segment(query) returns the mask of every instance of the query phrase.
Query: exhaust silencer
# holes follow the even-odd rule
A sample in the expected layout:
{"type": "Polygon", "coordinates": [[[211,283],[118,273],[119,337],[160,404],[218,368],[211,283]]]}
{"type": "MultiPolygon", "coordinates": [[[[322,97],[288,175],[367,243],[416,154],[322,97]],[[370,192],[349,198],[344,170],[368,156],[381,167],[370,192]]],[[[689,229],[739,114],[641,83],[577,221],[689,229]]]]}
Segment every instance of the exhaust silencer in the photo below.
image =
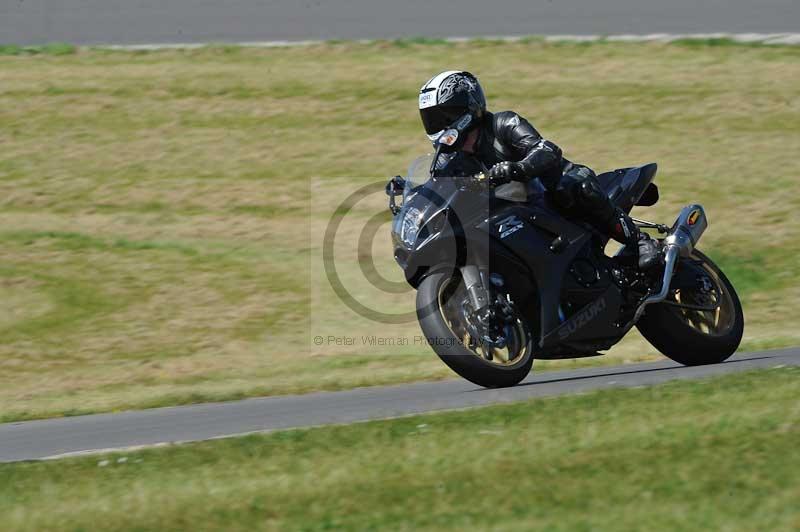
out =
{"type": "Polygon", "coordinates": [[[665,241],[665,268],[660,291],[648,297],[640,304],[630,325],[631,326],[639,320],[648,305],[659,303],[665,300],[668,294],[675,267],[679,257],[688,257],[707,228],[709,223],[702,205],[693,204],[686,207],[682,210],[665,241]]]}
{"type": "Polygon", "coordinates": [[[701,205],[694,204],[686,207],[682,210],[665,241],[666,247],[677,247],[682,257],[688,257],[694,249],[703,234],[708,226],[708,221],[704,210],[701,205]]]}

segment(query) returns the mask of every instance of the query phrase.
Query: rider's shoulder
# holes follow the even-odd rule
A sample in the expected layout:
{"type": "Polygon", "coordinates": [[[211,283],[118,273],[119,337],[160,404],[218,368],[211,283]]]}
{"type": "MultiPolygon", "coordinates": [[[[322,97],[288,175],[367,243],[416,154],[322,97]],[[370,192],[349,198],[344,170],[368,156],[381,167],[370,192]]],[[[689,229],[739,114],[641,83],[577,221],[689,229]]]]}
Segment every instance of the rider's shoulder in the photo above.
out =
{"type": "Polygon", "coordinates": [[[496,112],[492,114],[492,120],[495,127],[516,127],[522,124],[530,124],[527,120],[516,112],[508,110],[506,111],[496,112]]]}
{"type": "Polygon", "coordinates": [[[504,121],[511,120],[515,118],[521,119],[521,116],[517,113],[513,111],[509,110],[504,111],[494,112],[493,111],[492,116],[495,121],[504,121]]]}

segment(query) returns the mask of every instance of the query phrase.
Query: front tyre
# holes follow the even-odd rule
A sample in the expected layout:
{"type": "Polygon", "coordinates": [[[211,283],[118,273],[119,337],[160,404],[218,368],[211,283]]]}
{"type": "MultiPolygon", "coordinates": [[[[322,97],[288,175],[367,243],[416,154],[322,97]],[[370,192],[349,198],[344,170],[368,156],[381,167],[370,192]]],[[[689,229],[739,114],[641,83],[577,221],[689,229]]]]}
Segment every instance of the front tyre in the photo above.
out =
{"type": "Polygon", "coordinates": [[[470,323],[469,298],[461,278],[448,272],[432,273],[419,285],[417,293],[417,314],[422,331],[429,344],[444,363],[459,375],[473,383],[488,388],[513,387],[527,376],[533,364],[533,341],[527,325],[510,303],[506,310],[514,314],[503,326],[505,345],[502,349],[476,338],[474,323],[470,323]]]}
{"type": "Polygon", "coordinates": [[[688,259],[681,259],[679,267],[690,268],[696,280],[696,286],[671,290],[667,300],[649,307],[637,324],[637,328],[648,341],[662,353],[678,363],[689,366],[720,363],[735,353],[739,346],[743,335],[744,321],[742,306],[734,288],[722,271],[706,256],[695,249],[688,259]]]}

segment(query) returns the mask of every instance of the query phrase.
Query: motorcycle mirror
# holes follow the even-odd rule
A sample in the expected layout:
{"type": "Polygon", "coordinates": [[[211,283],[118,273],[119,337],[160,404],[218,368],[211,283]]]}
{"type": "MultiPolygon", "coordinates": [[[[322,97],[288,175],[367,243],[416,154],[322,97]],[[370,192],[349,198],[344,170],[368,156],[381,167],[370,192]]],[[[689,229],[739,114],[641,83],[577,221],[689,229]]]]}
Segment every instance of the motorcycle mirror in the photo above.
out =
{"type": "Polygon", "coordinates": [[[442,132],[436,139],[434,143],[436,150],[430,170],[430,175],[433,175],[438,160],[441,153],[447,151],[445,148],[452,148],[457,145],[462,134],[473,121],[471,114],[467,113],[452,123],[450,127],[442,132]]]}

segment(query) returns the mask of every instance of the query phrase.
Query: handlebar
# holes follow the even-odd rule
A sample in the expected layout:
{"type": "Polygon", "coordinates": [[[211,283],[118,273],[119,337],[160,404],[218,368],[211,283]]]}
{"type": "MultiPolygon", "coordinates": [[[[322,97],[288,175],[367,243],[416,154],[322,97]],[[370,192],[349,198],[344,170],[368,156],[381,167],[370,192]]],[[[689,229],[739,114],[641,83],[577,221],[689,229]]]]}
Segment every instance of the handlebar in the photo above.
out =
{"type": "MultiPolygon", "coordinates": [[[[494,187],[492,180],[483,172],[468,176],[453,176],[452,179],[458,183],[463,189],[478,192],[490,190],[494,187]]],[[[396,197],[402,195],[407,184],[405,179],[400,176],[395,176],[386,183],[385,191],[388,197],[389,208],[393,215],[397,215],[400,210],[401,206],[398,206],[395,200],[396,197]]]]}

